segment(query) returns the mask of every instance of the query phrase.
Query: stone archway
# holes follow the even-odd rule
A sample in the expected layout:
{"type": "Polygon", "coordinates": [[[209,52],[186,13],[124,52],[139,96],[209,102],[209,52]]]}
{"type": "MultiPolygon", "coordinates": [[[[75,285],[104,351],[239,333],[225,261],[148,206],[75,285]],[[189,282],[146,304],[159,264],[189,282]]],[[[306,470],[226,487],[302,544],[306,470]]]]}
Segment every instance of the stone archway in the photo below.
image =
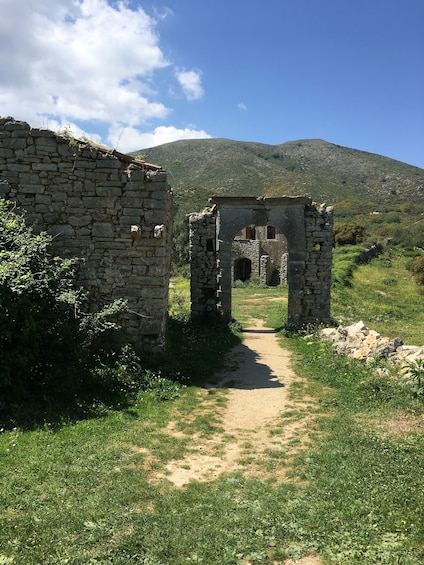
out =
{"type": "Polygon", "coordinates": [[[317,325],[330,323],[330,300],[333,233],[333,209],[324,205],[318,207],[307,197],[283,197],[273,198],[235,197],[214,197],[210,200],[212,207],[199,214],[191,214],[189,218],[190,230],[191,274],[191,314],[193,319],[218,312],[226,322],[231,321],[231,295],[232,273],[231,245],[236,234],[245,226],[263,226],[272,225],[286,237],[288,246],[287,266],[288,300],[288,326],[298,329],[309,324],[317,325]]]}

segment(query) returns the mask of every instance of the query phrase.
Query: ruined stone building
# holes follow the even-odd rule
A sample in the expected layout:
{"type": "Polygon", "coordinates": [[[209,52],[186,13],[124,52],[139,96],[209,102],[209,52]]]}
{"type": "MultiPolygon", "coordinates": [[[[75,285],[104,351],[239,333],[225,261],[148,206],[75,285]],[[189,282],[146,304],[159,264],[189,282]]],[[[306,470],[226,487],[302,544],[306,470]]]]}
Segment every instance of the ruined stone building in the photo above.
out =
{"type": "MultiPolygon", "coordinates": [[[[173,211],[173,200],[166,174],[159,166],[151,165],[108,148],[43,129],[31,128],[28,123],[0,117],[0,197],[13,200],[24,213],[26,222],[36,230],[45,230],[53,236],[53,252],[62,257],[81,257],[77,283],[88,292],[91,308],[96,310],[118,298],[126,299],[127,307],[120,317],[122,339],[148,351],[160,351],[164,347],[168,302],[173,211]]],[[[272,284],[277,270],[288,285],[288,325],[297,328],[310,324],[327,324],[330,320],[330,303],[333,211],[325,205],[317,206],[308,197],[254,198],[213,197],[210,209],[190,215],[191,293],[191,313],[193,320],[217,314],[226,322],[231,320],[231,287],[234,280],[258,276],[264,284],[272,284]]]]}
{"type": "Polygon", "coordinates": [[[150,165],[108,148],[55,133],[46,129],[31,128],[27,123],[7,117],[0,119],[0,197],[14,200],[25,215],[26,222],[37,230],[44,230],[53,235],[53,253],[65,257],[80,257],[82,260],[78,275],[78,282],[89,294],[91,306],[94,310],[119,298],[127,300],[127,309],[120,317],[123,339],[150,351],[160,350],[164,347],[165,325],[167,316],[173,200],[165,172],[158,166],[150,165]]]}
{"type": "Polygon", "coordinates": [[[287,241],[283,233],[279,232],[275,226],[269,225],[262,226],[250,225],[243,228],[235,237],[232,246],[232,279],[234,282],[239,281],[248,281],[250,278],[259,280],[261,284],[266,285],[275,286],[287,283],[287,241]]]}
{"type": "MultiPolygon", "coordinates": [[[[330,320],[330,301],[333,234],[333,209],[324,205],[316,206],[309,197],[292,197],[285,196],[273,198],[239,197],[212,197],[210,207],[201,213],[191,214],[189,218],[191,265],[191,314],[193,319],[204,319],[218,314],[225,321],[231,321],[231,286],[239,268],[232,246],[242,244],[239,239],[234,243],[234,238],[245,238],[246,247],[250,247],[250,256],[241,258],[250,262],[243,274],[247,275],[248,269],[258,268],[258,272],[268,276],[267,263],[271,263],[269,255],[261,254],[261,248],[267,244],[273,235],[281,234],[286,241],[288,299],[287,326],[298,329],[310,325],[328,324],[330,320]],[[252,230],[261,226],[266,237],[261,241],[253,238],[252,230]]],[[[246,249],[240,252],[247,254],[246,249]]]]}

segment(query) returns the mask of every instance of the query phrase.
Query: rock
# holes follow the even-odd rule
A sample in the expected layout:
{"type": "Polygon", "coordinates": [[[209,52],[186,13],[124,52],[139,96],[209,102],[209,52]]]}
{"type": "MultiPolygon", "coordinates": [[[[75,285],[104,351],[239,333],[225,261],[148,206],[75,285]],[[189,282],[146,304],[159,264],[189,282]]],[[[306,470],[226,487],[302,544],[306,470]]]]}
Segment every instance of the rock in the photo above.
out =
{"type": "MultiPolygon", "coordinates": [[[[391,339],[387,337],[383,337],[377,332],[368,328],[362,321],[346,327],[340,326],[337,328],[325,328],[321,330],[320,334],[322,338],[332,342],[334,351],[338,355],[347,355],[355,359],[370,361],[377,359],[388,358],[391,362],[402,365],[401,371],[409,378],[411,378],[408,368],[408,364],[424,358],[424,346],[406,346],[400,338],[391,339]]],[[[387,369],[381,369],[381,375],[388,373],[387,369]]]]}

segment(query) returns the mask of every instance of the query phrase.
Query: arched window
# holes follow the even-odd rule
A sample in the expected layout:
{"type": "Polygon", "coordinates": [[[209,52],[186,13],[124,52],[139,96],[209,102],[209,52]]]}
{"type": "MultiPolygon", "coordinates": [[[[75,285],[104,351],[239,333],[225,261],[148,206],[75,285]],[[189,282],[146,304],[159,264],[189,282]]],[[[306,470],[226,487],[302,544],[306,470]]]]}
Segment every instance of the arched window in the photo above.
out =
{"type": "Polygon", "coordinates": [[[256,238],[256,230],[254,225],[252,225],[246,227],[246,239],[251,240],[255,240],[256,238]]]}
{"type": "Polygon", "coordinates": [[[270,225],[267,225],[267,239],[275,239],[276,234],[276,230],[274,226],[270,225]]]}

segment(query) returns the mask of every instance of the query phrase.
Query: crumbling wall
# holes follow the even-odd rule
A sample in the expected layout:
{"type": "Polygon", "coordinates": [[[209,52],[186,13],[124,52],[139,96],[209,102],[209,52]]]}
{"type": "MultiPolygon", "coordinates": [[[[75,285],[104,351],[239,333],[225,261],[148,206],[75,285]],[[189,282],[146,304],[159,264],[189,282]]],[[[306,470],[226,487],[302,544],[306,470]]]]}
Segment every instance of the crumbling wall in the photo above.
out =
{"type": "MultiPolygon", "coordinates": [[[[349,326],[340,326],[336,328],[324,328],[320,334],[322,338],[331,342],[335,353],[339,355],[345,355],[358,360],[375,363],[381,360],[387,360],[397,366],[400,375],[399,384],[413,387],[415,383],[411,370],[413,365],[424,361],[424,346],[405,345],[400,338],[391,339],[382,335],[366,326],[361,321],[349,326]]],[[[385,367],[377,367],[374,372],[378,375],[384,377],[390,376],[390,365],[386,363],[385,367]]]]}
{"type": "Polygon", "coordinates": [[[305,268],[303,285],[305,290],[302,302],[302,318],[304,324],[314,324],[321,323],[328,324],[330,320],[331,270],[333,242],[333,208],[324,204],[320,206],[311,205],[305,207],[306,254],[305,261],[305,268]]]}
{"type": "Polygon", "coordinates": [[[163,349],[167,311],[170,264],[170,249],[173,207],[172,194],[164,171],[107,148],[56,134],[50,130],[31,128],[29,124],[9,118],[0,118],[0,196],[14,200],[25,213],[26,222],[37,230],[44,230],[53,235],[53,252],[64,257],[78,257],[82,259],[77,282],[89,292],[91,309],[96,310],[117,298],[127,299],[128,307],[119,320],[122,327],[121,338],[141,348],[154,351],[163,349]]]}
{"type": "Polygon", "coordinates": [[[218,268],[216,250],[216,218],[214,214],[210,209],[206,209],[204,212],[199,214],[195,213],[189,215],[190,258],[191,274],[190,284],[191,298],[191,314],[193,319],[199,319],[209,314],[217,312],[217,303],[219,299],[218,286],[218,268]]]}

